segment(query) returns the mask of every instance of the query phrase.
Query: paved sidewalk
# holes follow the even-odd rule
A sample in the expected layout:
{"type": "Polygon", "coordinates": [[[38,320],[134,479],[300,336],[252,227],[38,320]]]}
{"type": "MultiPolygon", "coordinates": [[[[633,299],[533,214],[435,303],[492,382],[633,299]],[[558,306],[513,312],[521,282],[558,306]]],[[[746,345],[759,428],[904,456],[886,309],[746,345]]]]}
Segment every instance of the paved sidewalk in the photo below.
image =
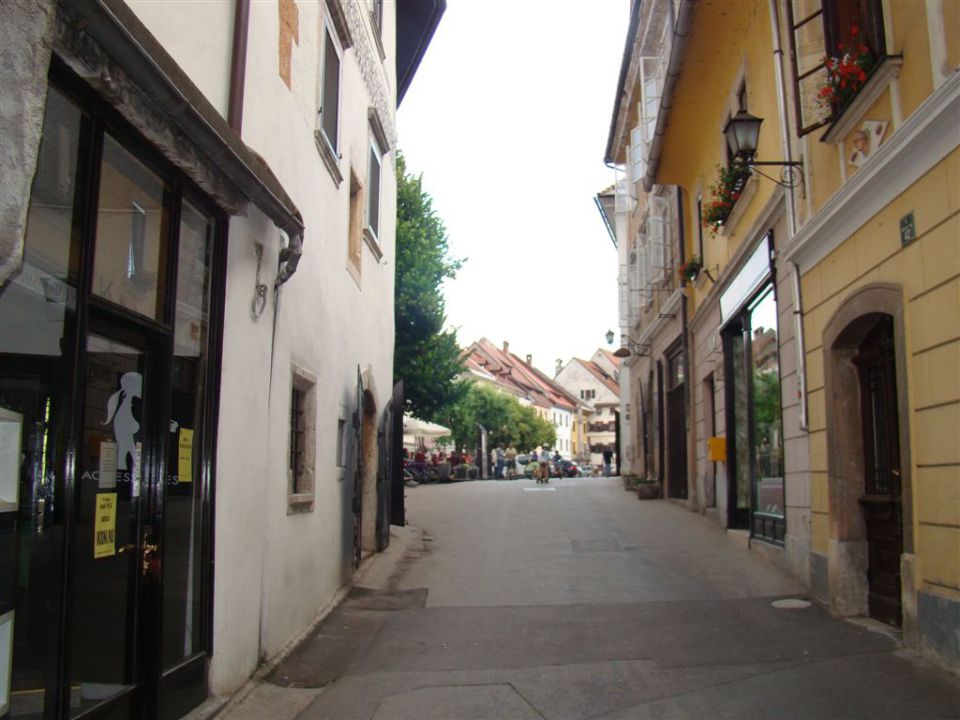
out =
{"type": "Polygon", "coordinates": [[[373,718],[378,720],[488,718],[960,718],[960,682],[904,652],[879,625],[839,621],[803,598],[803,588],[725,535],[716,525],[667,501],[639,501],[623,491],[617,478],[554,480],[547,488],[528,481],[462,483],[411,488],[407,492],[408,515],[417,526],[402,529],[388,551],[302,644],[262,677],[258,687],[223,713],[222,718],[373,718]]]}

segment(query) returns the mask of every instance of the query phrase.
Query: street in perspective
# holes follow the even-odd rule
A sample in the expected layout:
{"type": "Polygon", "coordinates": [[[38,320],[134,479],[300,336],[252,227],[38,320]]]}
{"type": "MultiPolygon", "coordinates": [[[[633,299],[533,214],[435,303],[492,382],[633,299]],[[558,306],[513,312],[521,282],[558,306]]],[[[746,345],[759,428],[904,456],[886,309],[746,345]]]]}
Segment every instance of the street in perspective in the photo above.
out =
{"type": "Polygon", "coordinates": [[[0,720],[185,720],[623,718],[960,718],[960,0],[0,0],[0,720]]]}
{"type": "Polygon", "coordinates": [[[956,718],[960,681],[901,650],[880,622],[846,622],[829,616],[799,585],[697,516],[661,500],[639,501],[618,478],[558,478],[542,486],[530,480],[426,485],[406,491],[411,523],[395,538],[405,549],[360,579],[345,598],[290,655],[273,668],[248,695],[221,715],[227,720],[259,718],[365,718],[407,720],[426,718],[956,718]]]}

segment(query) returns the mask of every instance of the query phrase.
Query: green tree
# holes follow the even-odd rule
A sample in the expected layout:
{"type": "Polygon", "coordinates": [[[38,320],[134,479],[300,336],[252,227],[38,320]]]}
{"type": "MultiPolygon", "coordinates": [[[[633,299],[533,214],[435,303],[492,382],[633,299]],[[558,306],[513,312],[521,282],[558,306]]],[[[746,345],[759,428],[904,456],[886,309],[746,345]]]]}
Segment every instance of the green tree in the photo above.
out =
{"type": "Polygon", "coordinates": [[[539,445],[552,446],[556,441],[556,432],[554,426],[539,416],[532,407],[521,405],[515,397],[502,393],[487,385],[470,383],[462,399],[448,407],[447,415],[443,420],[451,429],[457,447],[464,447],[472,451],[476,443],[477,424],[483,425],[488,431],[488,446],[493,447],[499,444],[505,447],[512,445],[521,451],[529,450],[539,445]]]}
{"type": "Polygon", "coordinates": [[[466,393],[466,385],[458,380],[462,369],[456,331],[442,329],[446,319],[442,283],[455,277],[464,260],[450,258],[445,226],[432,207],[432,200],[422,187],[422,176],[407,175],[403,154],[397,153],[397,202],[394,381],[404,380],[405,409],[418,417],[428,420],[442,419],[442,408],[457,403],[466,393]]]}

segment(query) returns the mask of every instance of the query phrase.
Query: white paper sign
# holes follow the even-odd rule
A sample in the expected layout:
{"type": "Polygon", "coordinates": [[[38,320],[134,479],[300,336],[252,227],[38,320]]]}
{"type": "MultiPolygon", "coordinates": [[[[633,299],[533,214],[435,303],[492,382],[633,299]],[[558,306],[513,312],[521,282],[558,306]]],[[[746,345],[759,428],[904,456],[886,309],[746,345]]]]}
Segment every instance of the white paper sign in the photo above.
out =
{"type": "Polygon", "coordinates": [[[142,442],[137,441],[135,445],[133,468],[131,476],[131,498],[139,497],[140,493],[141,472],[142,450],[142,442]]]}
{"type": "Polygon", "coordinates": [[[112,489],[116,487],[117,475],[117,443],[108,441],[101,441],[100,446],[98,486],[101,489],[112,489]]]}

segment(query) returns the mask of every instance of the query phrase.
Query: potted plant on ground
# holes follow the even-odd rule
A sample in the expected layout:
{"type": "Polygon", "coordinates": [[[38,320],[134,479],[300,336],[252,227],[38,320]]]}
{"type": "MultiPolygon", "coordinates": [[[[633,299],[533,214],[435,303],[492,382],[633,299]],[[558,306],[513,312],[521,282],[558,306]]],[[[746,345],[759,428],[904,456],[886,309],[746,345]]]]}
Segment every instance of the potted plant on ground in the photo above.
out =
{"type": "Polygon", "coordinates": [[[645,477],[639,479],[635,486],[635,491],[639,500],[660,498],[660,482],[655,478],[649,477],[645,477]]]}

